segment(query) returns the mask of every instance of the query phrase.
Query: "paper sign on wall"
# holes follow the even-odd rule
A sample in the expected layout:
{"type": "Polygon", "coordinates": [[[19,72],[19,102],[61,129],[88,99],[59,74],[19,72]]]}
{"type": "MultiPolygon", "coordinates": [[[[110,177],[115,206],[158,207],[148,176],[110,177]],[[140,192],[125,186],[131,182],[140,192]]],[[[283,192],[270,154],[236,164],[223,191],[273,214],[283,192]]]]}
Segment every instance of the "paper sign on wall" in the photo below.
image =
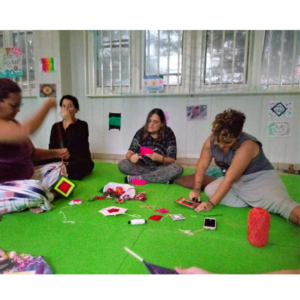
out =
{"type": "Polygon", "coordinates": [[[158,76],[155,75],[151,76],[144,76],[143,79],[143,85],[144,91],[163,91],[164,83],[163,77],[162,75],[158,76]]]}
{"type": "Polygon", "coordinates": [[[119,130],[120,132],[121,126],[121,113],[109,113],[109,130],[119,130]]]}
{"type": "Polygon", "coordinates": [[[186,109],[187,120],[189,121],[198,120],[206,120],[207,118],[207,105],[199,105],[197,106],[187,106],[186,109]]]}
{"type": "Polygon", "coordinates": [[[40,84],[40,96],[41,98],[50,97],[56,97],[56,84],[40,84]]]}
{"type": "Polygon", "coordinates": [[[41,58],[40,63],[41,61],[41,68],[42,72],[48,73],[51,72],[55,72],[56,70],[55,65],[55,61],[53,57],[48,57],[50,58],[41,58]]]}
{"type": "Polygon", "coordinates": [[[269,106],[269,116],[272,117],[292,117],[293,106],[293,102],[289,101],[278,102],[270,101],[269,106]]]}
{"type": "Polygon", "coordinates": [[[18,47],[12,47],[8,48],[0,48],[0,78],[19,78],[23,76],[22,55],[22,49],[18,47]]]}
{"type": "Polygon", "coordinates": [[[271,137],[290,137],[291,135],[291,131],[290,122],[279,122],[269,121],[268,124],[268,136],[271,137]]]}

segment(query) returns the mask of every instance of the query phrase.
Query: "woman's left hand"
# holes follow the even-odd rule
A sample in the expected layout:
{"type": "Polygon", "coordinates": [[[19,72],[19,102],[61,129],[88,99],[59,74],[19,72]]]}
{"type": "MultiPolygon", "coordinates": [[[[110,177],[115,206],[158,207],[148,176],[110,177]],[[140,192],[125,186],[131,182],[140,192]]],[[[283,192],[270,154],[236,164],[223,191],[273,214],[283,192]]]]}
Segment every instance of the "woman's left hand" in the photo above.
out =
{"type": "Polygon", "coordinates": [[[204,202],[200,204],[196,207],[195,211],[197,212],[202,211],[210,211],[213,207],[213,205],[209,202],[204,202]]]}
{"type": "Polygon", "coordinates": [[[163,161],[163,156],[157,153],[152,153],[154,154],[146,154],[145,156],[149,157],[150,159],[154,161],[161,162],[163,161]]]}

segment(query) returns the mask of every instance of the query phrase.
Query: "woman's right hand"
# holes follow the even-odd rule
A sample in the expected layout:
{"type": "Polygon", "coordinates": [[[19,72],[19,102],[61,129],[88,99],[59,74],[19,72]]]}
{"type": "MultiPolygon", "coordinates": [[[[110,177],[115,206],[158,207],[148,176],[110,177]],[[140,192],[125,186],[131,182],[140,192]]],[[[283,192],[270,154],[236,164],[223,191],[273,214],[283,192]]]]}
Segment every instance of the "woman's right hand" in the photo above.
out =
{"type": "Polygon", "coordinates": [[[63,120],[68,121],[72,123],[72,119],[71,115],[67,109],[63,108],[61,111],[61,114],[60,114],[63,119],[63,120]]]}
{"type": "Polygon", "coordinates": [[[141,159],[143,158],[139,155],[135,153],[136,154],[131,155],[129,159],[131,161],[129,162],[136,163],[137,163],[139,159],[141,159]]]}
{"type": "Polygon", "coordinates": [[[193,198],[197,198],[199,203],[200,203],[201,199],[200,195],[200,191],[196,190],[192,190],[189,195],[190,200],[193,201],[193,198]]]}

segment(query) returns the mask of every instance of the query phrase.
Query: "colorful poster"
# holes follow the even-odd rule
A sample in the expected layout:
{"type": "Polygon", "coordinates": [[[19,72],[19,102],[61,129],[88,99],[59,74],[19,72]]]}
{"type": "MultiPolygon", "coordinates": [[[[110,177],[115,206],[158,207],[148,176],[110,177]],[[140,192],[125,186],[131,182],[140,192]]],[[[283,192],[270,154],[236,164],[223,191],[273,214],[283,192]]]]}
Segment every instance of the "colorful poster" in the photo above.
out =
{"type": "Polygon", "coordinates": [[[270,101],[269,106],[269,116],[272,117],[288,117],[288,118],[292,117],[293,106],[293,102],[289,101],[278,102],[270,101]]]}
{"type": "Polygon", "coordinates": [[[207,118],[207,105],[200,105],[198,106],[187,106],[186,109],[187,119],[188,121],[199,120],[206,120],[207,118]]]}
{"type": "Polygon", "coordinates": [[[55,65],[55,61],[53,57],[49,57],[51,58],[41,58],[40,63],[41,61],[41,65],[42,71],[43,72],[47,73],[56,71],[55,65]]]}
{"type": "Polygon", "coordinates": [[[52,97],[56,97],[56,84],[40,84],[40,96],[41,98],[52,97]]]}
{"type": "Polygon", "coordinates": [[[17,47],[12,47],[8,48],[0,48],[0,78],[19,78],[23,76],[22,55],[22,49],[17,47]]]}
{"type": "Polygon", "coordinates": [[[290,137],[291,135],[291,133],[290,122],[279,122],[269,121],[268,124],[268,136],[271,137],[290,137]]]}
{"type": "Polygon", "coordinates": [[[143,79],[143,85],[144,91],[163,91],[164,83],[163,77],[162,75],[158,76],[155,75],[151,76],[144,76],[143,79]]]}

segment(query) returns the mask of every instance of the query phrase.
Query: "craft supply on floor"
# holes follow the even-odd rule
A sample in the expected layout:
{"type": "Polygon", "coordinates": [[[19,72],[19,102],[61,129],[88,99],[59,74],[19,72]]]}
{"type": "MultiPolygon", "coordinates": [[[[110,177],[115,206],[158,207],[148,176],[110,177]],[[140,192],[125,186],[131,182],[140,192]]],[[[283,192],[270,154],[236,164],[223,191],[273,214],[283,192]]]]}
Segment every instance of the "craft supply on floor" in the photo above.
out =
{"type": "Polygon", "coordinates": [[[137,200],[144,202],[146,201],[147,197],[146,196],[146,192],[140,192],[142,193],[137,193],[139,194],[135,195],[134,199],[137,200]]]}
{"type": "Polygon", "coordinates": [[[124,247],[127,252],[142,262],[143,262],[146,267],[151,274],[178,274],[175,270],[166,268],[152,264],[151,264],[147,262],[131,250],[125,247],[124,247]]]}
{"type": "Polygon", "coordinates": [[[144,219],[136,219],[128,221],[128,224],[133,225],[138,225],[147,223],[148,222],[144,219]]]}
{"type": "Polygon", "coordinates": [[[162,214],[167,213],[169,212],[167,209],[163,208],[155,210],[160,213],[164,213],[162,214]]]}
{"type": "Polygon", "coordinates": [[[75,224],[75,221],[68,221],[63,211],[63,210],[67,208],[71,208],[71,206],[67,206],[62,208],[61,209],[59,213],[60,214],[64,215],[63,216],[63,223],[68,223],[75,224]]]}
{"type": "Polygon", "coordinates": [[[143,185],[147,184],[147,181],[146,180],[138,179],[134,179],[130,181],[132,182],[131,183],[134,185],[143,185]]]}
{"type": "Polygon", "coordinates": [[[78,205],[82,204],[82,203],[81,199],[73,199],[70,203],[69,201],[69,205],[78,205]]]}
{"type": "Polygon", "coordinates": [[[247,235],[249,243],[257,247],[263,247],[268,243],[268,239],[270,226],[270,221],[271,221],[269,212],[266,210],[260,207],[256,207],[251,209],[248,215],[248,230],[247,235]]]}
{"type": "Polygon", "coordinates": [[[158,221],[163,217],[159,215],[154,215],[148,218],[148,219],[156,221],[158,221]]]}

